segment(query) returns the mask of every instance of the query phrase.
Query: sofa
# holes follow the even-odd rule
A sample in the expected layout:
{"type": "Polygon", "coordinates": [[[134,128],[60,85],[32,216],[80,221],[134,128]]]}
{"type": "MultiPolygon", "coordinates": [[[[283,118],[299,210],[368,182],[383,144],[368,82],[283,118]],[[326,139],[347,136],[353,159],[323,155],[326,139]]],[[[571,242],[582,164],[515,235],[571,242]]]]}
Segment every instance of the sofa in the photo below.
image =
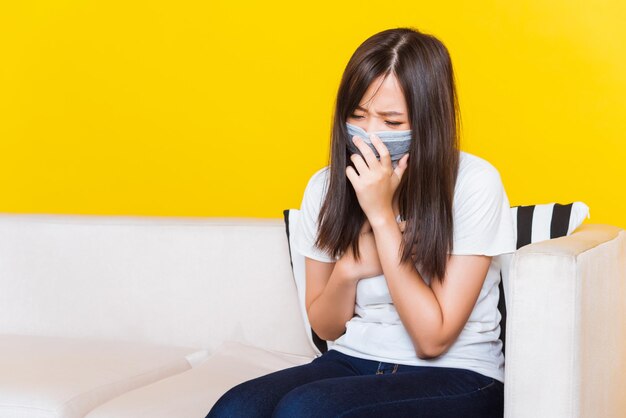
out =
{"type": "MultiPolygon", "coordinates": [[[[284,219],[20,214],[0,213],[0,418],[62,418],[204,417],[216,400],[230,387],[254,377],[310,362],[317,354],[304,323],[293,272],[284,219]]],[[[525,245],[512,255],[508,269],[505,386],[505,418],[533,417],[560,418],[596,417],[609,418],[626,417],[626,230],[610,225],[585,224],[568,236],[525,245]]]]}

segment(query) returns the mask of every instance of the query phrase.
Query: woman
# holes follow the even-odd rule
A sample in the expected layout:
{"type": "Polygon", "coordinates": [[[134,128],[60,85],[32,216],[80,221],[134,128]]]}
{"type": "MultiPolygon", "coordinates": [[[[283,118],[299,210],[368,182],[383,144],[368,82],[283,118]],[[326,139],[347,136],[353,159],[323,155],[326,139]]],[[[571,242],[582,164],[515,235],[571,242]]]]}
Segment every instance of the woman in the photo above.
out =
{"type": "Polygon", "coordinates": [[[458,149],[458,107],[451,62],[447,49],[439,40],[412,28],[397,28],[376,33],[359,46],[349,61],[339,87],[333,124],[330,164],[313,174],[305,189],[298,228],[293,233],[294,246],[306,257],[306,305],[310,324],[318,336],[331,342],[329,350],[308,364],[281,370],[237,385],[222,396],[207,417],[475,417],[486,418],[503,416],[504,359],[499,334],[499,264],[492,256],[515,251],[514,230],[507,197],[497,170],[488,161],[458,149]]]}

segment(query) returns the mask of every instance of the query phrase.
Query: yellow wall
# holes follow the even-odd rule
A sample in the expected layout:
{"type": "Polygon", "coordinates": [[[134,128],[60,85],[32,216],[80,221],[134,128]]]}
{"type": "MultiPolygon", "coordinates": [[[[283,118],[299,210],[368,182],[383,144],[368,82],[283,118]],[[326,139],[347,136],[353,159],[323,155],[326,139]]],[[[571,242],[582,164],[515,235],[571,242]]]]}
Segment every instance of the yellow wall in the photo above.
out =
{"type": "Polygon", "coordinates": [[[428,1],[295,3],[290,1],[242,3],[210,0],[150,1],[24,0],[0,4],[0,212],[282,217],[283,208],[299,207],[305,183],[313,172],[327,163],[329,126],[335,92],[345,64],[356,47],[371,34],[390,27],[411,26],[436,35],[449,47],[457,75],[464,130],[462,148],[492,162],[500,171],[512,205],[582,200],[591,207],[591,222],[626,226],[625,170],[626,154],[626,6],[622,0],[584,2],[532,0],[522,1],[428,1]]]}

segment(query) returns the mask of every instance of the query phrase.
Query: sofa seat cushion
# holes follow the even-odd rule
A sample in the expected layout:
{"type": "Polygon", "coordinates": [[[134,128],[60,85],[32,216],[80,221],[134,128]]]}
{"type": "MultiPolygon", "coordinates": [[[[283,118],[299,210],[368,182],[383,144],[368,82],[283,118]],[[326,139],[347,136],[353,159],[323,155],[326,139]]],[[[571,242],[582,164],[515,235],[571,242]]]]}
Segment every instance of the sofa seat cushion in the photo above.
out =
{"type": "Polygon", "coordinates": [[[193,369],[126,393],[100,406],[89,413],[86,418],[134,418],[139,417],[162,418],[195,418],[204,417],[222,394],[232,387],[242,382],[276,371],[308,363],[315,358],[266,350],[234,342],[227,341],[217,348],[214,354],[193,369]]]}
{"type": "Polygon", "coordinates": [[[95,407],[125,392],[190,369],[192,363],[209,354],[196,348],[175,347],[119,341],[18,335],[0,335],[0,416],[18,418],[69,418],[82,417],[95,407]]]}

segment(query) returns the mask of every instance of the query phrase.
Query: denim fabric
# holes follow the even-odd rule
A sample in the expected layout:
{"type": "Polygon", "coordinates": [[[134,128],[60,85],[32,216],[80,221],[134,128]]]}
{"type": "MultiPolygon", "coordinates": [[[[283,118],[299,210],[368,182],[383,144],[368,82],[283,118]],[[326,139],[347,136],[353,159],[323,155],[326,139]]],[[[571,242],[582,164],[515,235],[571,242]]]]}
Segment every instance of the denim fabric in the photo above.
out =
{"type": "MultiPolygon", "coordinates": [[[[373,132],[386,146],[389,152],[392,161],[399,161],[403,155],[409,152],[410,147],[412,130],[408,130],[398,131],[390,130],[388,131],[383,131],[373,132]]],[[[352,138],[355,135],[361,137],[364,141],[372,150],[375,156],[380,158],[375,146],[371,142],[370,135],[363,129],[356,125],[346,123],[346,126],[348,133],[347,145],[349,150],[353,153],[363,156],[358,147],[353,143],[352,138]]]]}
{"type": "Polygon", "coordinates": [[[357,358],[331,349],[310,363],[285,369],[244,382],[230,389],[220,398],[209,412],[206,418],[229,417],[275,417],[279,418],[310,417],[330,418],[335,417],[367,417],[472,418],[502,418],[504,405],[504,385],[500,381],[468,369],[401,365],[357,358]]]}

